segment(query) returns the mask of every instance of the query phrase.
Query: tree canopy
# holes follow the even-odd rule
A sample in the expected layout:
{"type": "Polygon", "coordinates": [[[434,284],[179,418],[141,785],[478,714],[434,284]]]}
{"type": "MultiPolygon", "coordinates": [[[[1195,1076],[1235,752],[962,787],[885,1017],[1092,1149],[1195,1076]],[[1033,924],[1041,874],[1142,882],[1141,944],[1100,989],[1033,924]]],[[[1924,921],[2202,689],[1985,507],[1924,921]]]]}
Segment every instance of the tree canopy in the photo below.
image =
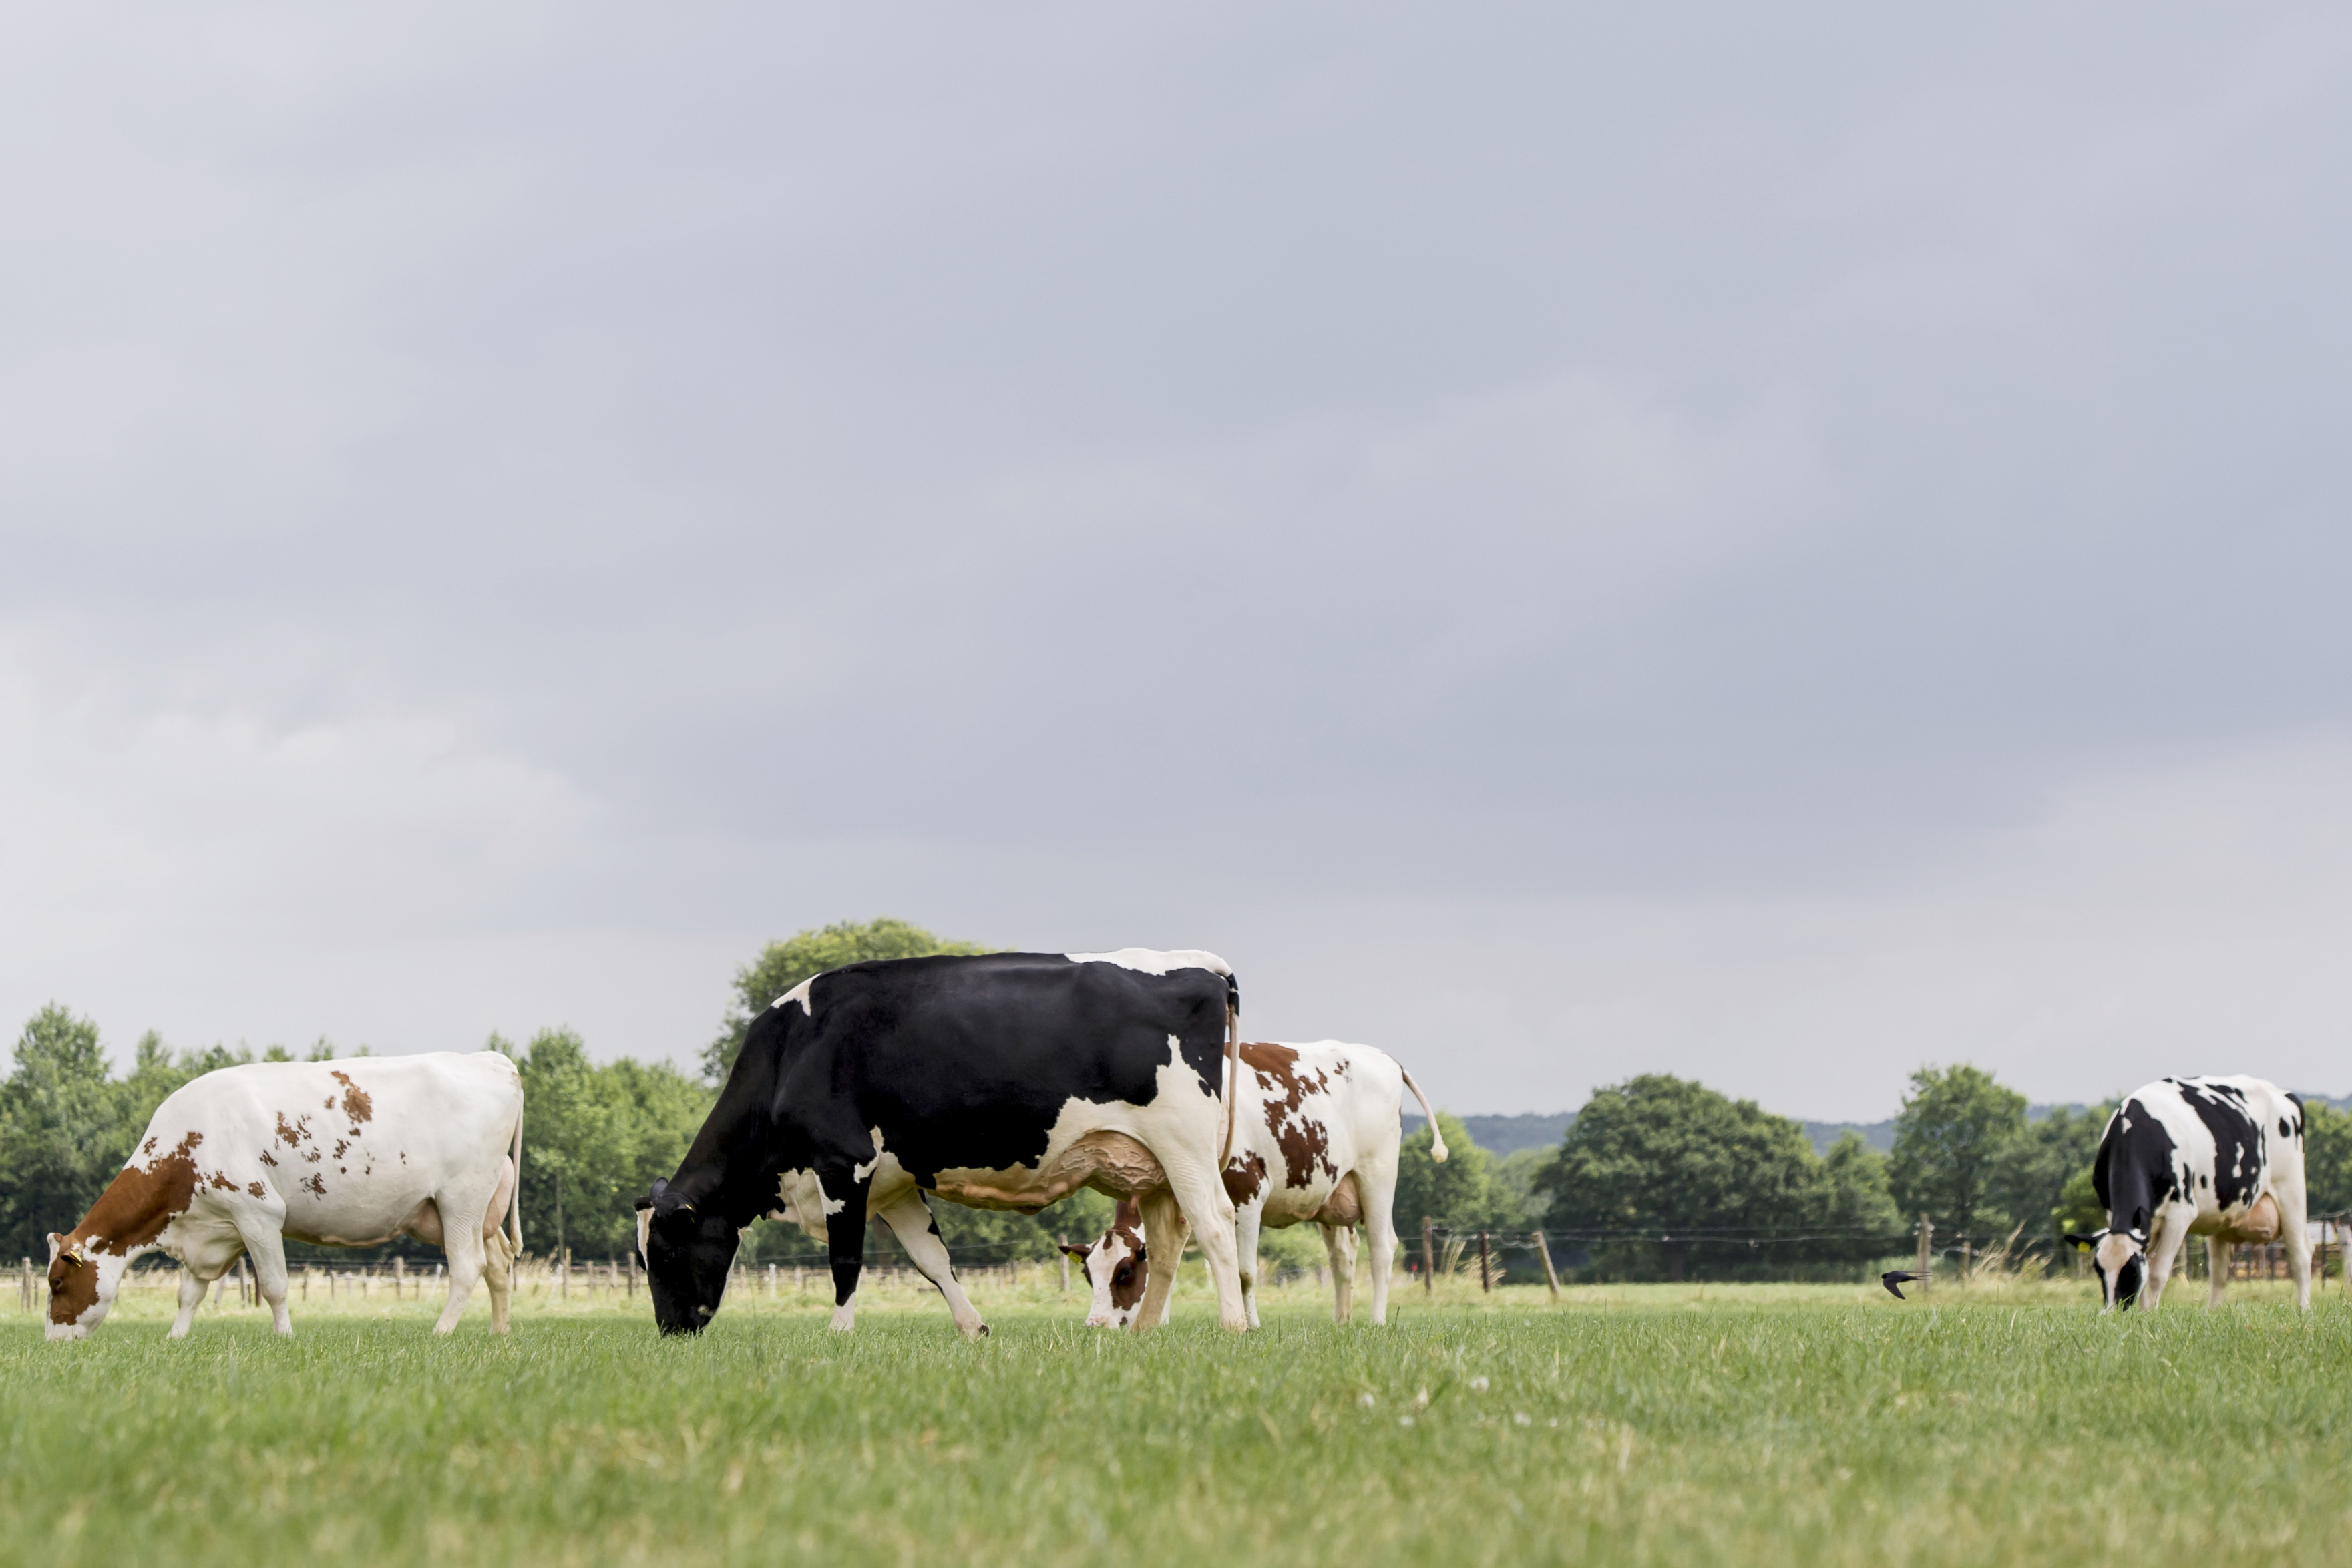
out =
{"type": "Polygon", "coordinates": [[[705,1076],[714,1084],[723,1079],[740,1049],[752,1019],[803,981],[819,973],[855,963],[947,954],[973,954],[994,951],[981,944],[940,937],[908,922],[885,916],[863,923],[845,921],[800,931],[787,939],[770,942],[757,958],[738,971],[732,986],[737,995],[722,1021],[721,1031],[704,1050],[702,1064],[705,1076]]]}
{"type": "MultiPolygon", "coordinates": [[[[1924,1066],[1911,1076],[1912,1089],[1897,1117],[1888,1174],[1893,1196],[1907,1217],[1926,1213],[1940,1232],[1963,1234],[1981,1242],[2016,1223],[2005,1202],[2021,1201],[2020,1193],[2041,1190],[2035,1184],[2006,1181],[2005,1167],[2027,1128],[2025,1098],[1975,1067],[1964,1064],[1944,1068],[1924,1066]]],[[[2053,1207],[2062,1180],[2048,1200],[2053,1207]]]]}
{"type": "MultiPolygon", "coordinates": [[[[1635,1272],[1652,1257],[1669,1279],[1682,1279],[1696,1261],[1748,1263],[1755,1255],[1750,1239],[1827,1230],[1841,1209],[1858,1225],[1880,1224],[1884,1188],[1874,1153],[1857,1138],[1840,1145],[1834,1168],[1815,1153],[1800,1123],[1688,1080],[1647,1074],[1597,1091],[1579,1114],[1539,1185],[1550,1194],[1547,1223],[1562,1229],[1629,1230],[1658,1238],[1614,1243],[1601,1249],[1602,1267],[1635,1272]]],[[[1774,1252],[1772,1263],[1820,1255],[1822,1243],[1809,1240],[1806,1252],[1774,1252]]]]}

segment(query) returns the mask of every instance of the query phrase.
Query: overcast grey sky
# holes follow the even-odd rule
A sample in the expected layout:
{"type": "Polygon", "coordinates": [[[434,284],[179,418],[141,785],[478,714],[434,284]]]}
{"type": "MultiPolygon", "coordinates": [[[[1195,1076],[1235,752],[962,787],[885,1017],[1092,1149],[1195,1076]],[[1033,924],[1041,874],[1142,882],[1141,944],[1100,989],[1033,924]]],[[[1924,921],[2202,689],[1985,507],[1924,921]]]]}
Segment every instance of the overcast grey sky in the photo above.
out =
{"type": "Polygon", "coordinates": [[[1848,7],[402,5],[7,8],[0,149],[0,1022],[56,999],[97,1016],[119,1055],[135,1036],[445,1049],[568,1021],[600,1052],[689,1058],[714,1030],[732,969],[772,935],[877,911],[1018,947],[1212,946],[1236,963],[1251,1035],[1380,1043],[1460,1110],[1559,1110],[1634,1071],[1675,1071],[1803,1116],[1884,1116],[1921,1061],[1976,1060],[2038,1099],[2083,1099],[2171,1071],[2255,1071],[2307,1090],[2352,1089],[2352,17],[2294,6],[1848,7]]]}

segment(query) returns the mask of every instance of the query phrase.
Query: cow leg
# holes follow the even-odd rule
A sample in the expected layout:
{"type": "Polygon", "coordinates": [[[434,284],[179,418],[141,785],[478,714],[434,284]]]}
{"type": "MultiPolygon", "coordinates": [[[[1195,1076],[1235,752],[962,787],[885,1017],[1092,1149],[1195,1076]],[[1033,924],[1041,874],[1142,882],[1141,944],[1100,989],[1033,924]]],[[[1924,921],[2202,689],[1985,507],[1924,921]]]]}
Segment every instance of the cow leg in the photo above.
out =
{"type": "Polygon", "coordinates": [[[835,1331],[848,1332],[854,1329],[856,1294],[860,1280],[867,1226],[871,1165],[865,1167],[868,1174],[860,1178],[856,1166],[845,1164],[819,1164],[815,1173],[826,1206],[835,1209],[825,1218],[831,1268],[837,1301],[829,1325],[835,1331]]]}
{"type": "Polygon", "coordinates": [[[2281,1214],[2281,1238],[2285,1247],[2290,1275],[2295,1285],[2298,1309],[2307,1311],[2310,1306],[2312,1257],[2306,1202],[2303,1178],[2299,1172],[2293,1177],[2276,1182],[2272,1194],[2281,1214]]]}
{"type": "Polygon", "coordinates": [[[2188,1235],[2189,1217],[2168,1204],[2155,1215],[2146,1256],[2147,1279],[2143,1288],[2140,1304],[2147,1311],[2157,1310],[2174,1261],[2188,1235]]]}
{"type": "Polygon", "coordinates": [[[260,1296],[272,1308],[274,1332],[291,1338],[293,1331],[288,1303],[289,1276],[281,1235],[274,1230],[265,1232],[258,1229],[247,1235],[247,1254],[250,1258],[260,1296]]]}
{"type": "MultiPolygon", "coordinates": [[[[1192,1229],[1207,1261],[1217,1297],[1220,1326],[1239,1332],[1249,1327],[1240,1286],[1233,1205],[1213,1170],[1162,1162],[1168,1170],[1171,1193],[1184,1220],[1192,1229]]],[[[1154,1281],[1160,1278],[1155,1267],[1154,1281]]]]}
{"type": "Polygon", "coordinates": [[[503,1334],[509,1331],[513,1271],[516,1259],[510,1239],[502,1228],[495,1228],[484,1237],[484,1279],[489,1289],[492,1329],[495,1333],[503,1334]]]}
{"type": "Polygon", "coordinates": [[[2216,1308],[2222,1304],[2234,1251],[2232,1244],[2217,1236],[2208,1236],[2207,1240],[2210,1281],[2208,1309],[2216,1308]]]}
{"type": "Polygon", "coordinates": [[[1144,1294],[1130,1325],[1138,1331],[1167,1323],[1171,1309],[1173,1293],[1187,1237],[1185,1218],[1171,1194],[1165,1187],[1141,1195],[1138,1201],[1145,1233],[1146,1282],[1144,1294]]]}
{"type": "Polygon", "coordinates": [[[183,1265],[179,1288],[179,1310],[167,1337],[173,1340],[184,1339],[190,1332],[195,1312],[202,1304],[209,1289],[210,1279],[198,1277],[194,1269],[183,1265]]]}
{"type": "Polygon", "coordinates": [[[1396,1255],[1396,1237],[1392,1208],[1397,1172],[1396,1163],[1391,1159],[1384,1172],[1360,1164],[1355,1171],[1363,1218],[1365,1248],[1368,1254],[1371,1293],[1370,1321],[1376,1325],[1385,1325],[1390,1288],[1396,1255]]]}
{"type": "Polygon", "coordinates": [[[919,1189],[910,1188],[879,1212],[915,1267],[940,1289],[948,1305],[958,1331],[969,1340],[988,1335],[988,1327],[954,1277],[951,1261],[927,1203],[919,1189]]]}
{"type": "Polygon", "coordinates": [[[438,1336],[454,1332],[486,1268],[488,1250],[483,1235],[483,1199],[478,1194],[469,1203],[462,1194],[436,1194],[435,1200],[440,1225],[442,1244],[449,1277],[449,1295],[432,1331],[438,1336]]]}
{"type": "Polygon", "coordinates": [[[1252,1329],[1260,1326],[1256,1292],[1259,1251],[1263,1219],[1263,1205],[1255,1201],[1236,1206],[1236,1247],[1239,1275],[1246,1314],[1252,1329]]]}
{"type": "Polygon", "coordinates": [[[511,1157],[501,1157],[499,1166],[499,1181],[482,1223],[485,1259],[484,1279],[489,1289],[492,1331],[503,1335],[509,1331],[512,1286],[517,1258],[514,1245],[505,1225],[509,1205],[517,1201],[515,1172],[511,1157]]]}
{"type": "Polygon", "coordinates": [[[1356,1248],[1353,1226],[1326,1224],[1322,1229],[1334,1285],[1334,1322],[1343,1324],[1349,1321],[1352,1311],[1352,1291],[1356,1248]]]}

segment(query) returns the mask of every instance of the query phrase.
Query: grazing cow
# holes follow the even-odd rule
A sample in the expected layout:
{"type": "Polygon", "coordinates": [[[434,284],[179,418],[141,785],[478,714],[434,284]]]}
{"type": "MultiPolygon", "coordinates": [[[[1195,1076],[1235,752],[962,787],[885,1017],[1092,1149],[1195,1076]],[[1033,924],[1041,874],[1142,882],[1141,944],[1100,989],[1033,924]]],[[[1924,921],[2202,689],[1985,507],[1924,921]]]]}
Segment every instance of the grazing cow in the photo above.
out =
{"type": "Polygon", "coordinates": [[[2156,1308],[2179,1248],[2191,1233],[2207,1237],[2211,1269],[2210,1306],[2221,1302],[2234,1243],[2267,1243],[2283,1236],[2300,1307],[2309,1309],[2310,1249],[2306,1223],[2303,1107],[2299,1099],[2258,1078],[2161,1079],[2127,1097],[2109,1120],[2094,1163],[2094,1184],[2110,1223],[2098,1232],[2066,1238],[2090,1247],[2106,1310],[2129,1306],[2144,1290],[2147,1307],[2156,1308]]]}
{"type": "MultiPolygon", "coordinates": [[[[1284,1227],[1310,1220],[1321,1226],[1335,1284],[1334,1320],[1344,1324],[1350,1317],[1356,1224],[1363,1223],[1372,1268],[1372,1321],[1384,1324],[1394,1236],[1391,1207],[1398,1170],[1402,1089],[1410,1088],[1431,1120],[1433,1160],[1443,1162],[1448,1154],[1426,1095],[1393,1058],[1372,1047],[1328,1040],[1309,1045],[1244,1044],[1238,1053],[1246,1070],[1236,1105],[1236,1131],[1224,1168],[1223,1184],[1235,1206],[1237,1251],[1249,1322],[1260,1323],[1255,1290],[1261,1226],[1284,1227]]],[[[1082,1262],[1093,1287],[1089,1325],[1127,1327],[1139,1322],[1152,1250],[1138,1228],[1138,1206],[1121,1203],[1109,1229],[1097,1242],[1063,1248],[1082,1262]]],[[[1161,1250],[1171,1271],[1181,1251],[1161,1250]]],[[[1159,1296],[1163,1318],[1168,1294],[1159,1296]]]]}
{"type": "Polygon", "coordinates": [[[971,1206],[1034,1213],[1083,1186],[1141,1201],[1147,1236],[1180,1238],[1186,1225],[1202,1233],[1225,1328],[1247,1326],[1234,1258],[1231,1203],[1216,1176],[1233,1128],[1225,1082],[1237,1066],[1238,991],[1228,965],[1210,952],[1129,949],[1114,952],[928,957],[854,964],[803,981],[755,1019],[716,1104],[677,1171],[638,1203],[639,1242],[658,1324],[665,1333],[698,1332],[719,1309],[741,1229],[761,1215],[795,1221],[827,1239],[836,1295],[833,1328],[851,1329],[868,1215],[887,1223],[917,1268],[942,1291],[960,1332],[974,1337],[987,1329],[959,1286],[929,1214],[927,1194],[971,1206]]]}
{"type": "Polygon", "coordinates": [[[247,1254],[278,1333],[291,1335],[284,1237],[316,1245],[370,1247],[406,1234],[445,1249],[450,1294],[434,1331],[452,1331],[478,1279],[488,1274],[495,1330],[506,1331],[512,1263],[521,1243],[519,1213],[510,1235],[503,1231],[520,1162],[522,1095],[517,1068],[502,1054],[485,1052],[236,1066],[200,1076],[163,1100],[127,1164],[70,1235],[49,1234],[49,1339],[83,1339],[106,1316],[131,1259],[159,1248],[184,1266],[172,1339],[185,1337],[211,1283],[247,1254]]]}

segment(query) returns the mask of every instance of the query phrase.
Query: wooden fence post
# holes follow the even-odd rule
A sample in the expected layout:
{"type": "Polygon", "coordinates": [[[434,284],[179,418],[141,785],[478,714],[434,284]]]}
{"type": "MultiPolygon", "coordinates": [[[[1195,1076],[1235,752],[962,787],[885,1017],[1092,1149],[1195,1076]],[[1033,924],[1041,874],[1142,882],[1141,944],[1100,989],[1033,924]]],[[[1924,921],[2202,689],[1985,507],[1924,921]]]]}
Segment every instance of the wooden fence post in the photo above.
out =
{"type": "Polygon", "coordinates": [[[1551,1300],[1556,1302],[1559,1300],[1559,1285],[1544,1233],[1539,1229],[1532,1233],[1532,1238],[1543,1268],[1551,1300]]]}
{"type": "Polygon", "coordinates": [[[1425,1215],[1422,1226],[1422,1239],[1424,1285],[1425,1291],[1433,1292],[1434,1267],[1433,1221],[1425,1215]]]}
{"type": "Polygon", "coordinates": [[[1918,1275],[1920,1289],[1924,1295],[1930,1287],[1929,1278],[1931,1270],[1933,1226],[1927,1215],[1924,1212],[1919,1215],[1916,1261],[1915,1272],[1918,1275]]]}
{"type": "Polygon", "coordinates": [[[1060,1260],[1060,1292],[1066,1299],[1069,1292],[1069,1254],[1059,1249],[1067,1247],[1066,1235],[1061,1235],[1056,1237],[1057,1246],[1057,1255],[1060,1260]]]}
{"type": "Polygon", "coordinates": [[[1478,1237],[1481,1288],[1483,1293],[1491,1289],[1488,1259],[1488,1234],[1482,1228],[1477,1234],[1478,1237]]]}

